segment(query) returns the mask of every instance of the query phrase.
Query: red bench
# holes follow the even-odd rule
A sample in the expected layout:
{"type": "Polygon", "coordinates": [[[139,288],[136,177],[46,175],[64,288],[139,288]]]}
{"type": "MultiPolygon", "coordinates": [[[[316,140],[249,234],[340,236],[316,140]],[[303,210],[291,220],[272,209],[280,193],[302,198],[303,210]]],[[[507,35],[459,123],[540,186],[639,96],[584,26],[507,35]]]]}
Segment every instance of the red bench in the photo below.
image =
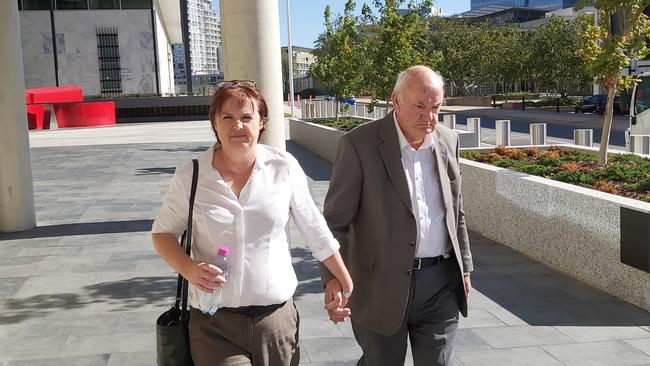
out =
{"type": "Polygon", "coordinates": [[[82,89],[76,86],[69,85],[65,86],[25,89],[25,98],[27,106],[28,122],[29,129],[36,129],[38,128],[49,129],[50,122],[50,111],[44,107],[47,104],[52,105],[56,118],[58,127],[62,128],[69,127],[80,127],[106,125],[115,125],[115,105],[113,101],[97,102],[83,102],[83,96],[82,89]]]}

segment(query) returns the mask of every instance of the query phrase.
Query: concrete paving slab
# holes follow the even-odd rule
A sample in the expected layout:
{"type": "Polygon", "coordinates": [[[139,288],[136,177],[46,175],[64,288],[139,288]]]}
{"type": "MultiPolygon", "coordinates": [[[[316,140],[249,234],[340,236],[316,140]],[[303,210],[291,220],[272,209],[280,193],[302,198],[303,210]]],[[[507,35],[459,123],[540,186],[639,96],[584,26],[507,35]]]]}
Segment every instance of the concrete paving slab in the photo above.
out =
{"type": "Polygon", "coordinates": [[[12,337],[6,340],[0,347],[0,360],[8,361],[15,360],[27,360],[62,356],[62,352],[68,340],[68,336],[36,336],[32,337],[12,337]]]}
{"type": "Polygon", "coordinates": [[[530,325],[510,311],[501,307],[489,307],[485,309],[489,312],[502,322],[509,326],[530,325]]]}
{"type": "Polygon", "coordinates": [[[474,333],[482,339],[493,348],[508,348],[536,346],[571,343],[575,343],[575,341],[551,327],[543,326],[532,327],[526,326],[510,326],[506,327],[501,327],[479,328],[473,329],[474,333]]]}
{"type": "Polygon", "coordinates": [[[491,313],[485,309],[481,308],[475,308],[471,310],[471,317],[465,318],[461,316],[459,323],[459,328],[462,329],[476,328],[487,327],[494,327],[505,326],[506,324],[491,313]]]}
{"type": "Polygon", "coordinates": [[[615,365],[620,366],[650,363],[650,357],[627,343],[610,341],[606,342],[580,343],[574,344],[547,346],[541,346],[544,350],[566,364],[580,366],[608,366],[615,365]]]}
{"type": "Polygon", "coordinates": [[[107,353],[102,355],[79,356],[63,357],[58,357],[47,359],[17,360],[11,361],[6,364],[6,366],[58,366],[62,365],[69,366],[106,366],[110,357],[107,353]]]}
{"type": "Polygon", "coordinates": [[[650,339],[648,338],[642,338],[644,339],[639,339],[625,340],[624,342],[628,344],[650,356],[650,339]]]}
{"type": "Polygon", "coordinates": [[[152,344],[155,345],[155,335],[153,332],[149,334],[133,333],[124,333],[104,335],[76,336],[71,336],[62,352],[66,355],[90,355],[100,353],[119,353],[142,352],[150,352],[152,344]]]}
{"type": "Polygon", "coordinates": [[[554,328],[573,339],[579,342],[591,342],[628,339],[641,338],[645,338],[650,339],[650,333],[636,326],[555,326],[554,328]]]}
{"type": "Polygon", "coordinates": [[[521,348],[464,351],[458,351],[457,358],[464,366],[493,366],[497,365],[502,366],[562,366],[562,363],[538,347],[525,347],[521,348]]]}
{"type": "Polygon", "coordinates": [[[127,353],[116,353],[110,354],[110,357],[106,366],[140,365],[143,366],[156,366],[156,356],[155,352],[129,352],[127,353]]]}
{"type": "Polygon", "coordinates": [[[307,339],[302,339],[303,350],[308,356],[310,362],[327,362],[341,364],[351,363],[354,364],[362,354],[360,349],[353,338],[337,337],[307,339]]]}

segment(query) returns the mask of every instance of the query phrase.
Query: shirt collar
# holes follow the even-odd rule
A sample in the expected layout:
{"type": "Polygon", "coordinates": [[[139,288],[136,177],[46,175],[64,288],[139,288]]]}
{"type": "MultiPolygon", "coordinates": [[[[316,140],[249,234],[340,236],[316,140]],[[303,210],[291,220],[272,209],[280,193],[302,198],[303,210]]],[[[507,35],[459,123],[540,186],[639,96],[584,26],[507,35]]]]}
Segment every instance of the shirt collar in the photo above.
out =
{"type": "MultiPolygon", "coordinates": [[[[406,148],[413,149],[408,142],[405,137],[398,123],[396,113],[393,113],[393,119],[397,133],[400,147],[400,151],[402,151],[406,148]]],[[[423,143],[418,150],[427,149],[431,149],[432,152],[434,148],[433,139],[433,133],[428,133],[430,134],[425,135],[423,143]]]]}

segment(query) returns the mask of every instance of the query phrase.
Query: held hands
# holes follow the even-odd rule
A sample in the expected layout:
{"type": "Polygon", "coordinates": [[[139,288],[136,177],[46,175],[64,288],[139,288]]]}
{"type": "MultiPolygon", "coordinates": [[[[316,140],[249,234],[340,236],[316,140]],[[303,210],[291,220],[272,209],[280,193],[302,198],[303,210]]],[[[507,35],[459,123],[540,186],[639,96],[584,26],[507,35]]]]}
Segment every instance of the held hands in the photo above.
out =
{"type": "Polygon", "coordinates": [[[212,264],[192,260],[182,272],[181,275],[189,281],[190,283],[204,292],[213,293],[215,289],[226,283],[226,279],[222,276],[223,272],[220,268],[212,264]]]}
{"type": "Polygon", "coordinates": [[[349,298],[344,296],[344,292],[338,279],[334,278],[325,283],[325,308],[327,311],[331,321],[335,324],[339,322],[344,322],[346,317],[351,315],[350,309],[345,307],[349,298]]]}

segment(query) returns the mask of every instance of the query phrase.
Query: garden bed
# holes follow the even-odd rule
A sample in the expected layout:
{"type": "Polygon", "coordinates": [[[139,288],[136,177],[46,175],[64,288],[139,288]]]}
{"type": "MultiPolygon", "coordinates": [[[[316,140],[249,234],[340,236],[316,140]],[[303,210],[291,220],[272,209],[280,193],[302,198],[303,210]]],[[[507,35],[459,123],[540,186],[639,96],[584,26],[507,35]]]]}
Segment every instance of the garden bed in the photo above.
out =
{"type": "Polygon", "coordinates": [[[471,160],[490,164],[496,166],[576,185],[643,201],[650,202],[650,160],[634,154],[612,154],[609,158],[609,163],[604,167],[597,167],[597,154],[590,152],[563,149],[554,145],[547,149],[532,147],[521,149],[499,146],[487,152],[471,151],[462,151],[461,157],[471,160]]]}
{"type": "Polygon", "coordinates": [[[462,190],[467,225],[470,230],[511,248],[625,301],[650,311],[650,202],[636,198],[647,198],[647,190],[641,190],[648,178],[648,160],[643,157],[626,154],[610,154],[610,164],[603,168],[595,167],[595,149],[568,145],[561,148],[555,147],[507,149],[477,149],[461,151],[462,190]],[[614,190],[622,191],[624,196],[607,193],[614,190]]]}

